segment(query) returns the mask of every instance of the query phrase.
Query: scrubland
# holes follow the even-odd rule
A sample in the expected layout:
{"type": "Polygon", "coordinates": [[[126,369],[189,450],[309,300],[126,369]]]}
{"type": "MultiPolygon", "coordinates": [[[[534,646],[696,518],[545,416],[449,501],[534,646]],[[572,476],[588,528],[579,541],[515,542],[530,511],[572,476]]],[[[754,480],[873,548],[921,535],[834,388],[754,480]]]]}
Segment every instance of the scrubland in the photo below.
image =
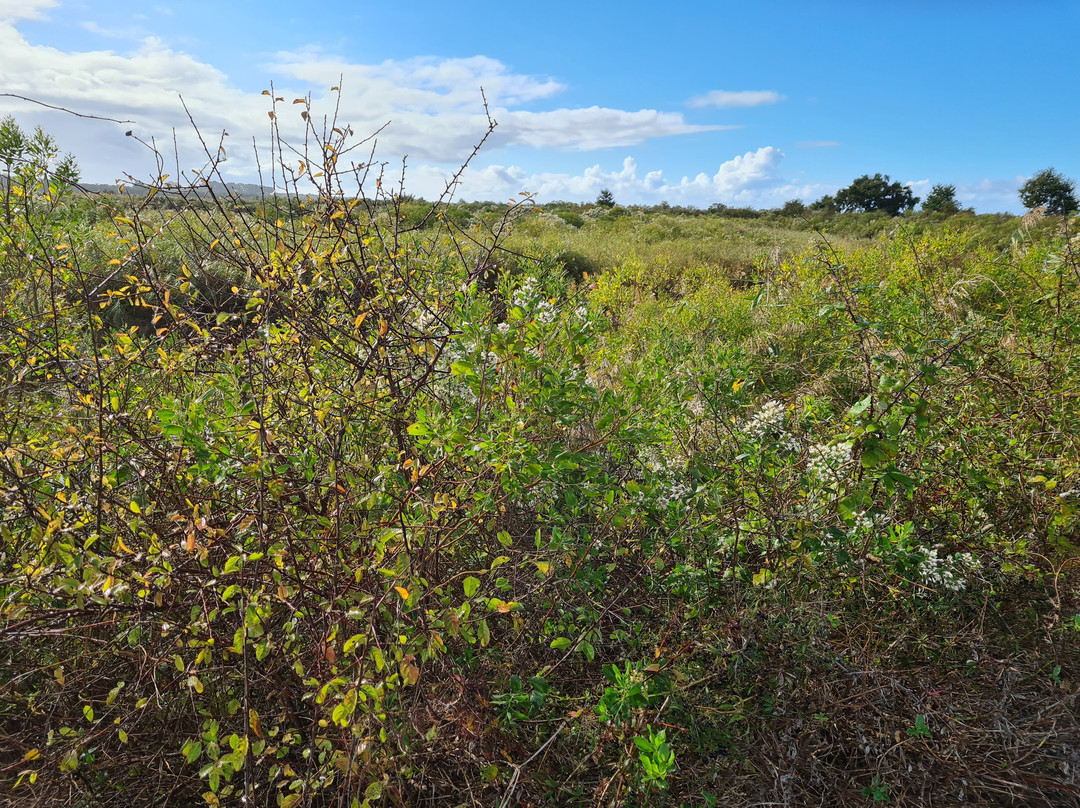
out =
{"type": "Polygon", "coordinates": [[[15,198],[0,237],[0,799],[24,806],[434,806],[1067,805],[1080,794],[1080,595],[1078,581],[1080,260],[1075,219],[919,215],[738,218],[656,210],[427,205],[386,194],[343,196],[328,179],[323,190],[252,203],[160,184],[141,195],[85,197],[46,186],[15,198]]]}

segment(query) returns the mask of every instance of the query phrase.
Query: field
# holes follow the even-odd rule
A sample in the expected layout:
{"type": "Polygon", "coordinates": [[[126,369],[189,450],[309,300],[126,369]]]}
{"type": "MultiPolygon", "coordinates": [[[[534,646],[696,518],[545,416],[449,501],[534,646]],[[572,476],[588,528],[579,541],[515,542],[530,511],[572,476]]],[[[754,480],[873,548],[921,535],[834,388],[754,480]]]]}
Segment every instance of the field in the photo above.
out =
{"type": "Polygon", "coordinates": [[[814,217],[572,206],[430,204],[389,193],[341,194],[330,158],[312,187],[254,201],[160,183],[131,196],[85,195],[46,185],[8,199],[0,240],[0,802],[25,806],[435,806],[1068,805],[1080,801],[1080,453],[1080,258],[1075,217],[822,215],[814,217]]]}

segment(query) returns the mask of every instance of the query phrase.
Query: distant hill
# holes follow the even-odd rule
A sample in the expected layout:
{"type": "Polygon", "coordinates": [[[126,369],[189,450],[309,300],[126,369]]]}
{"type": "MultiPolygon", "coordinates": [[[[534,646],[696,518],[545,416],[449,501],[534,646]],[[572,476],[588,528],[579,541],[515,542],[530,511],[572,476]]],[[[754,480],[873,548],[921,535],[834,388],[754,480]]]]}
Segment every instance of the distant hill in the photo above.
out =
{"type": "MultiPolygon", "coordinates": [[[[230,194],[244,200],[254,200],[274,195],[274,189],[251,183],[232,183],[226,184],[216,181],[209,183],[209,190],[218,196],[230,194]]],[[[139,196],[146,193],[146,186],[136,183],[127,183],[120,186],[116,184],[94,183],[84,183],[79,186],[84,192],[96,194],[107,193],[115,194],[120,192],[118,188],[123,187],[123,194],[131,196],[139,196]]],[[[193,194],[197,196],[208,193],[208,189],[192,186],[184,186],[185,194],[193,194]]],[[[177,191],[175,187],[166,190],[177,191]]]]}

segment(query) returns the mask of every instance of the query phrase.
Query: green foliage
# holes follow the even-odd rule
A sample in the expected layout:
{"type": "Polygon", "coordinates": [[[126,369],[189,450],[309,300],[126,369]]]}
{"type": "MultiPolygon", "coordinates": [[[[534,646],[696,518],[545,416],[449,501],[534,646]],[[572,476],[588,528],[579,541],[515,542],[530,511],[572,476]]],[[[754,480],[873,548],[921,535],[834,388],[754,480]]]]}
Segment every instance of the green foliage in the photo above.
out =
{"type": "Polygon", "coordinates": [[[789,216],[800,216],[804,214],[807,208],[807,206],[800,199],[794,199],[786,202],[780,211],[782,215],[789,216]]]}
{"type": "Polygon", "coordinates": [[[616,205],[614,196],[610,190],[605,188],[600,191],[595,203],[598,207],[607,208],[612,208],[616,205]]]}
{"type": "Polygon", "coordinates": [[[27,214],[39,198],[49,206],[79,181],[79,168],[70,153],[61,157],[55,139],[38,126],[32,135],[26,134],[11,115],[0,120],[0,161],[3,165],[4,172],[0,180],[3,192],[5,222],[11,227],[14,213],[13,206],[22,207],[27,214]]]}
{"type": "Polygon", "coordinates": [[[810,205],[810,210],[832,213],[839,212],[841,208],[836,195],[824,195],[810,205]]]}
{"type": "Polygon", "coordinates": [[[889,176],[878,173],[872,176],[864,175],[856,179],[848,186],[837,193],[835,197],[835,204],[840,211],[861,211],[865,212],[882,211],[891,216],[897,216],[906,210],[911,210],[920,200],[913,195],[910,188],[898,182],[890,182],[889,176]]]}
{"type": "Polygon", "coordinates": [[[956,190],[954,185],[935,184],[921,206],[924,211],[947,214],[951,215],[959,212],[959,207],[955,196],[956,190]]]}
{"type": "Polygon", "coordinates": [[[1044,207],[1049,214],[1063,214],[1080,209],[1075,193],[1075,182],[1052,168],[1047,168],[1033,176],[1021,186],[1018,193],[1022,204],[1029,209],[1044,207]]]}
{"type": "Polygon", "coordinates": [[[667,741],[665,729],[655,731],[649,726],[647,736],[634,737],[634,742],[639,752],[639,758],[643,772],[643,787],[647,790],[653,788],[666,789],[668,784],[667,778],[676,769],[675,757],[667,741]]]}
{"type": "Polygon", "coordinates": [[[311,133],[313,165],[282,198],[249,204],[210,190],[156,184],[142,195],[18,197],[0,231],[0,752],[0,786],[24,804],[543,805],[739,804],[751,798],[780,804],[911,803],[930,792],[943,801],[1000,802],[1004,761],[1016,804],[1061,804],[1073,786],[1059,751],[1080,741],[1068,688],[1080,658],[1076,562],[1080,548],[1076,251],[1058,222],[1019,230],[1014,218],[807,214],[830,228],[828,239],[776,212],[750,220],[716,215],[580,210],[581,227],[521,203],[450,208],[372,189],[345,198],[333,164],[349,138],[311,133]]]}

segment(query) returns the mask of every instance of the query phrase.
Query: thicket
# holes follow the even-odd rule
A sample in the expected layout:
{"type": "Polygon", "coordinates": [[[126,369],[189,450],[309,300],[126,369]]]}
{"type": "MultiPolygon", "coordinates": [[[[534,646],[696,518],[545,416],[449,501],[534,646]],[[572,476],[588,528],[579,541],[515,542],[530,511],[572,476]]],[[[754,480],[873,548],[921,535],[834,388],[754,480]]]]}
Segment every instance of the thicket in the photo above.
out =
{"type": "Polygon", "coordinates": [[[368,161],[350,165],[348,137],[332,122],[310,134],[316,150],[288,167],[288,216],[273,199],[257,210],[204,184],[150,183],[143,196],[78,201],[46,183],[22,189],[0,237],[0,796],[21,805],[433,805],[1068,804],[1080,790],[1077,405],[1080,265],[1073,221],[1061,217],[999,245],[950,220],[855,241],[789,230],[791,250],[759,243],[756,260],[734,272],[716,252],[666,260],[648,244],[692,244],[700,218],[609,216],[576,227],[521,200],[457,221],[440,202],[414,212],[368,161]],[[589,227],[605,258],[573,281],[553,245],[589,227]]]}

